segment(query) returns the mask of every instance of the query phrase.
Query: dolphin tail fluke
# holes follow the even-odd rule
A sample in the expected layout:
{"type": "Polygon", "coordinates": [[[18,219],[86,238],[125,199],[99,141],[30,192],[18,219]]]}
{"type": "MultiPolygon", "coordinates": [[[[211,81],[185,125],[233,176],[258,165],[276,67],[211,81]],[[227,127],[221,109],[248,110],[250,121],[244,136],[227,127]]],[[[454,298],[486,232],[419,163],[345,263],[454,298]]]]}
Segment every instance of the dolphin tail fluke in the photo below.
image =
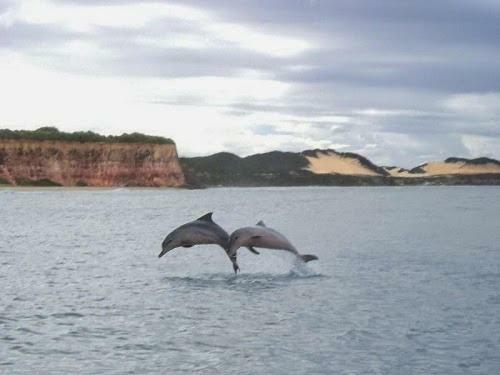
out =
{"type": "Polygon", "coordinates": [[[234,272],[236,275],[240,269],[237,263],[237,261],[236,254],[232,255],[228,255],[232,263],[234,272]]]}
{"type": "Polygon", "coordinates": [[[237,274],[240,269],[237,263],[233,263],[233,268],[235,275],[237,274]]]}
{"type": "Polygon", "coordinates": [[[306,261],[306,263],[313,260],[318,260],[318,257],[314,255],[308,254],[304,254],[306,255],[300,255],[300,256],[305,263],[306,261]]]}

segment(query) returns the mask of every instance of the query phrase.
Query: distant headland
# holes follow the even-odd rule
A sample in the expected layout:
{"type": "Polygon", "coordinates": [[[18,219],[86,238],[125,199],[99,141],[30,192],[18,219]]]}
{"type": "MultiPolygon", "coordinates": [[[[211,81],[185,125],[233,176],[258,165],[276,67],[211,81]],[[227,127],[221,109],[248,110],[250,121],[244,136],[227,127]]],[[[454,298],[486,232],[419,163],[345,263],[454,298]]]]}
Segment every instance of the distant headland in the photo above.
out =
{"type": "Polygon", "coordinates": [[[62,132],[53,127],[43,127],[33,131],[0,129],[0,185],[27,186],[100,186],[179,187],[197,188],[221,186],[389,186],[416,185],[500,185],[500,161],[484,157],[473,159],[450,157],[443,161],[429,162],[410,169],[393,166],[378,166],[362,155],[330,149],[295,152],[275,151],[243,157],[224,152],[202,157],[178,157],[175,142],[167,138],[136,133],[108,136],[92,132],[62,132]]]}
{"type": "Polygon", "coordinates": [[[316,149],[296,153],[276,151],[252,155],[242,158],[236,155],[224,152],[204,157],[184,158],[180,159],[186,179],[191,184],[201,186],[306,186],[310,185],[331,186],[391,186],[414,185],[500,185],[500,161],[488,158],[467,159],[461,158],[449,158],[441,162],[430,162],[409,170],[393,166],[378,166],[363,156],[355,153],[343,153],[330,149],[322,150],[316,149]]]}

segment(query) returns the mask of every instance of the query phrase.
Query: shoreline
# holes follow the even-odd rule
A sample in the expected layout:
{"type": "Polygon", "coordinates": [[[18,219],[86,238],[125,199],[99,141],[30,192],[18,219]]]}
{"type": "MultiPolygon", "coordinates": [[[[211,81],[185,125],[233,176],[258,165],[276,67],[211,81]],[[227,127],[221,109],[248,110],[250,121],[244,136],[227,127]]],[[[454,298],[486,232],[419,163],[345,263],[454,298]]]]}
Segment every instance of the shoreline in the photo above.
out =
{"type": "Polygon", "coordinates": [[[401,189],[415,187],[425,188],[442,187],[500,187],[500,184],[424,184],[388,185],[259,185],[247,186],[243,185],[237,186],[232,185],[222,186],[210,186],[199,188],[169,187],[140,187],[136,186],[132,187],[95,187],[63,186],[26,186],[0,185],[0,191],[14,190],[15,191],[112,191],[123,190],[136,191],[140,190],[155,191],[191,191],[225,189],[272,189],[309,188],[321,189],[340,188],[344,189],[349,188],[396,188],[401,189]]]}

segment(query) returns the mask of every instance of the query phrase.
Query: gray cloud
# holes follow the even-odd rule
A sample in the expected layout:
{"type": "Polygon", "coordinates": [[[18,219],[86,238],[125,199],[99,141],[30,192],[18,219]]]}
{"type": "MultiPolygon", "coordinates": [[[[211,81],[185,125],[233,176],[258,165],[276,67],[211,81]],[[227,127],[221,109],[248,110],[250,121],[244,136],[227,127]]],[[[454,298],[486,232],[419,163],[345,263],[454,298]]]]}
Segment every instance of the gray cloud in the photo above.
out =
{"type": "Polygon", "coordinates": [[[79,34],[65,30],[53,25],[43,25],[31,24],[23,22],[15,22],[12,26],[8,27],[7,32],[2,32],[0,35],[0,48],[13,49],[11,50],[32,52],[47,48],[50,55],[50,50],[66,42],[79,38],[79,34]]]}
{"type": "MultiPolygon", "coordinates": [[[[280,35],[310,41],[312,48],[304,53],[286,57],[275,57],[216,40],[205,48],[160,47],[144,43],[145,38],[162,36],[165,40],[180,35],[204,38],[203,31],[198,29],[196,24],[182,20],[160,19],[140,29],[101,27],[90,33],[71,32],[55,26],[15,23],[3,29],[0,35],[0,49],[22,52],[52,69],[95,75],[150,77],[238,77],[245,71],[254,71],[267,78],[287,83],[291,88],[283,97],[270,102],[248,101],[222,105],[193,96],[183,98],[158,100],[157,104],[215,106],[238,122],[239,118],[256,113],[272,113],[288,117],[273,124],[256,124],[248,130],[257,135],[278,136],[294,134],[283,129],[294,124],[290,117],[298,117],[311,125],[311,135],[319,144],[329,138],[333,144],[345,144],[353,151],[361,151],[379,160],[391,161],[390,155],[406,164],[424,157],[440,157],[442,152],[457,155],[472,156],[461,140],[462,135],[476,135],[490,138],[499,144],[498,153],[490,156],[500,157],[500,119],[497,115],[487,119],[457,113],[444,106],[443,102],[452,95],[470,93],[500,93],[500,77],[498,69],[500,59],[500,4],[490,1],[446,0],[435,2],[423,2],[392,0],[372,2],[353,0],[317,1],[297,0],[214,1],[186,0],[178,3],[206,10],[218,20],[241,24],[271,35],[280,35]],[[56,46],[76,40],[91,42],[107,53],[75,59],[56,46]],[[343,116],[348,119],[347,124],[316,120],[318,116],[343,116]],[[388,111],[388,115],[371,114],[367,110],[388,111]]],[[[103,1],[57,0],[61,4],[96,5],[103,1]]],[[[138,0],[107,0],[108,5],[140,3],[138,0]]],[[[299,140],[289,142],[282,147],[298,147],[305,144],[299,140]]],[[[10,2],[0,2],[0,14],[8,9],[10,2]]]]}

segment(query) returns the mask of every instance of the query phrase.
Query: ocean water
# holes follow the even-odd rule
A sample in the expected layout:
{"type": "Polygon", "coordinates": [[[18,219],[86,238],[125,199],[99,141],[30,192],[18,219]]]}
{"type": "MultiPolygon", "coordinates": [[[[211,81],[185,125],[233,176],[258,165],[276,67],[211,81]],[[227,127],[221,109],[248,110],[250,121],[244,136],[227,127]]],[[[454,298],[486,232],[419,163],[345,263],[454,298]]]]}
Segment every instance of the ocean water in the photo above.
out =
{"type": "Polygon", "coordinates": [[[363,187],[357,188],[275,188],[186,190],[100,189],[0,190],[0,374],[190,374],[195,373],[218,374],[500,374],[500,189],[496,187],[363,187]],[[211,245],[175,250],[159,260],[160,244],[170,229],[213,210],[215,221],[230,231],[262,220],[287,235],[301,252],[316,254],[320,261],[299,265],[287,253],[263,249],[260,256],[240,249],[240,273],[236,278],[222,250],[211,245]]]}

